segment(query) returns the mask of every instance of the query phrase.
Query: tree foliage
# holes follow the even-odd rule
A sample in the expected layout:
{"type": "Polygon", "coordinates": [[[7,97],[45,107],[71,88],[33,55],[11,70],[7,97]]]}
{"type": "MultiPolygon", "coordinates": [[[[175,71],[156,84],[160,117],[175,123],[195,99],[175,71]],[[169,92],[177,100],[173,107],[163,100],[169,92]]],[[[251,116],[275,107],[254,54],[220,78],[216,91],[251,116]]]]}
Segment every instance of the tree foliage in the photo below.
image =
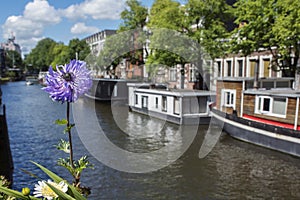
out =
{"type": "Polygon", "coordinates": [[[300,25],[300,14],[299,16],[300,5],[298,2],[290,0],[279,0],[281,1],[273,0],[240,0],[235,4],[235,8],[233,11],[234,16],[236,16],[236,23],[246,22],[246,25],[241,27],[233,32],[231,39],[230,48],[231,52],[240,52],[246,55],[248,55],[255,51],[262,49],[269,50],[273,55],[272,66],[273,70],[282,70],[285,72],[289,72],[289,74],[285,73],[285,75],[293,75],[295,71],[299,57],[300,25]]]}
{"type": "Polygon", "coordinates": [[[213,59],[224,55],[225,49],[224,43],[220,41],[228,36],[229,31],[228,23],[232,18],[230,11],[231,7],[223,0],[212,0],[208,1],[204,0],[189,0],[185,7],[185,13],[189,13],[185,17],[185,29],[189,37],[195,39],[205,50],[209,56],[213,59]]]}
{"type": "Polygon", "coordinates": [[[84,60],[90,51],[88,44],[83,40],[75,39],[70,40],[68,46],[60,42],[57,42],[50,38],[46,38],[41,40],[37,44],[25,58],[24,62],[26,66],[30,69],[39,71],[40,70],[44,71],[48,70],[49,66],[63,65],[71,60],[76,58],[76,54],[78,55],[78,59],[84,60]]]}
{"type": "Polygon", "coordinates": [[[126,31],[134,29],[142,29],[146,24],[147,17],[148,15],[148,11],[146,7],[142,6],[140,2],[136,0],[127,0],[126,3],[127,6],[125,10],[121,12],[121,18],[123,21],[119,28],[119,31],[126,31]]]}
{"type": "Polygon", "coordinates": [[[87,57],[90,52],[90,49],[86,42],[84,40],[80,40],[77,38],[70,40],[68,45],[69,53],[69,59],[76,59],[76,55],[78,60],[83,60],[87,57]]]}
{"type": "MultiPolygon", "coordinates": [[[[228,33],[225,22],[230,18],[230,6],[226,4],[226,2],[222,0],[214,0],[210,1],[200,0],[189,0],[186,5],[180,5],[178,2],[170,0],[156,0],[151,8],[148,27],[151,28],[164,28],[174,30],[190,38],[190,40],[194,40],[194,42],[183,44],[178,43],[177,48],[177,55],[171,52],[166,52],[159,50],[154,50],[149,56],[147,62],[149,66],[154,64],[159,61],[168,65],[166,66],[173,66],[177,64],[193,63],[201,73],[202,69],[202,60],[206,57],[215,58],[224,55],[224,45],[220,40],[226,37],[228,33]],[[193,49],[192,56],[188,59],[179,55],[185,55],[191,49],[193,49]]],[[[150,49],[154,48],[156,42],[160,43],[163,41],[156,39],[162,36],[153,34],[150,38],[150,49]]],[[[169,37],[169,43],[176,43],[179,41],[174,41],[172,37],[169,37]]]]}
{"type": "Polygon", "coordinates": [[[181,39],[179,34],[184,32],[184,11],[179,3],[175,1],[169,0],[156,0],[153,5],[150,11],[149,20],[148,26],[150,35],[149,39],[150,41],[149,47],[150,51],[146,63],[147,69],[151,76],[155,75],[156,71],[160,68],[167,68],[175,66],[177,64],[183,65],[188,62],[187,58],[181,55],[187,50],[186,47],[187,47],[181,39]]]}
{"type": "Polygon", "coordinates": [[[53,49],[57,43],[52,39],[48,38],[47,38],[40,40],[37,44],[35,48],[33,48],[29,55],[28,54],[25,61],[26,65],[32,65],[34,69],[47,70],[54,59],[53,49]]]}

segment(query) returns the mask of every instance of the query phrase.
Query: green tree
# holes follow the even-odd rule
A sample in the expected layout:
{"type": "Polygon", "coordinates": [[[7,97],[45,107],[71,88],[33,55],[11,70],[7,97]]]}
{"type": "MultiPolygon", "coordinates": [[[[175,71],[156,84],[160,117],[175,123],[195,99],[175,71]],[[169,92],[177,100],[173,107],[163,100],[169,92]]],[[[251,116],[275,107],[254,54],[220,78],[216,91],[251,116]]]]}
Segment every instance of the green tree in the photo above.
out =
{"type": "Polygon", "coordinates": [[[142,6],[140,2],[136,0],[127,0],[126,3],[127,6],[125,10],[121,12],[121,18],[123,21],[120,26],[119,29],[119,31],[126,31],[134,29],[142,29],[145,27],[148,14],[148,11],[146,7],[142,6]]]}
{"type": "Polygon", "coordinates": [[[63,44],[64,43],[59,43],[54,46],[52,54],[54,55],[54,60],[51,62],[51,66],[62,65],[69,62],[70,61],[69,54],[69,47],[63,44]]]}
{"type": "Polygon", "coordinates": [[[70,40],[68,45],[69,51],[69,59],[76,59],[76,58],[80,60],[84,60],[90,53],[90,49],[88,45],[84,40],[80,40],[77,38],[70,40]]]}
{"type": "Polygon", "coordinates": [[[149,47],[151,51],[147,59],[146,65],[151,77],[155,76],[158,68],[167,68],[175,66],[177,64],[181,64],[183,67],[188,61],[187,57],[182,57],[182,55],[186,53],[186,44],[184,44],[182,39],[176,32],[180,33],[184,33],[184,17],[185,13],[184,10],[178,2],[170,0],[156,0],[153,5],[150,11],[148,27],[149,27],[151,35],[150,36],[150,42],[149,47]]]}
{"type": "Polygon", "coordinates": [[[54,59],[55,55],[53,54],[53,50],[54,48],[57,44],[54,40],[49,38],[45,38],[45,39],[40,40],[37,44],[26,57],[25,62],[27,66],[30,65],[34,66],[33,67],[33,69],[45,71],[48,70],[49,67],[54,59]]]}
{"type": "Polygon", "coordinates": [[[223,39],[227,38],[229,33],[229,29],[227,25],[233,18],[230,12],[231,8],[224,0],[212,0],[208,1],[204,0],[189,0],[185,7],[186,13],[189,13],[185,17],[185,29],[189,37],[195,39],[204,49],[211,59],[214,59],[218,57],[223,56],[226,49],[226,47],[223,42],[219,42],[223,39]]]}
{"type": "Polygon", "coordinates": [[[299,44],[300,38],[300,14],[299,16],[300,5],[298,2],[290,0],[239,0],[234,6],[233,13],[236,17],[236,23],[246,22],[246,25],[239,28],[234,31],[232,37],[231,36],[230,50],[235,53],[240,52],[247,55],[260,49],[268,50],[273,54],[272,67],[273,70],[282,70],[285,77],[286,76],[294,76],[298,64],[300,48],[299,44]]]}
{"type": "Polygon", "coordinates": [[[134,30],[131,31],[127,31],[121,32],[118,34],[107,37],[104,44],[103,49],[101,50],[99,55],[97,59],[97,64],[100,68],[101,72],[103,70],[109,71],[111,66],[114,70],[119,63],[120,63],[123,58],[127,58],[130,52],[133,52],[132,34],[136,31],[134,30]]]}

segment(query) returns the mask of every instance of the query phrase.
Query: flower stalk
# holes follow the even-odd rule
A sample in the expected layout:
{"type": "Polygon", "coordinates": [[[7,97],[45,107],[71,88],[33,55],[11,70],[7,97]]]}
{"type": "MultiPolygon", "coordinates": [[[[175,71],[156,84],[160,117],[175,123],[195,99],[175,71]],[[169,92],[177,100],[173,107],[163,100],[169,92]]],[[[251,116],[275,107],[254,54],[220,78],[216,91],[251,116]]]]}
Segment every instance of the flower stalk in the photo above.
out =
{"type": "Polygon", "coordinates": [[[67,128],[69,143],[70,152],[69,152],[71,167],[74,169],[75,168],[73,160],[74,160],[73,157],[73,148],[72,141],[71,128],[69,128],[70,126],[70,102],[67,102],[67,128]]]}

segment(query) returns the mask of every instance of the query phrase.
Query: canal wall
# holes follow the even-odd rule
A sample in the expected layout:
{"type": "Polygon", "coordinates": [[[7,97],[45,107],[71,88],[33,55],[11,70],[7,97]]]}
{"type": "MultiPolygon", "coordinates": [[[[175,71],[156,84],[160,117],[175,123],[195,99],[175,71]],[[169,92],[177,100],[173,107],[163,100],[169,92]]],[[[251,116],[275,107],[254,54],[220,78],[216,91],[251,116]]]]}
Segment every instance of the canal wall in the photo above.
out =
{"type": "Polygon", "coordinates": [[[4,175],[12,184],[13,178],[13,161],[10,146],[8,131],[6,119],[6,112],[5,105],[3,105],[3,114],[0,114],[0,175],[4,175]]]}

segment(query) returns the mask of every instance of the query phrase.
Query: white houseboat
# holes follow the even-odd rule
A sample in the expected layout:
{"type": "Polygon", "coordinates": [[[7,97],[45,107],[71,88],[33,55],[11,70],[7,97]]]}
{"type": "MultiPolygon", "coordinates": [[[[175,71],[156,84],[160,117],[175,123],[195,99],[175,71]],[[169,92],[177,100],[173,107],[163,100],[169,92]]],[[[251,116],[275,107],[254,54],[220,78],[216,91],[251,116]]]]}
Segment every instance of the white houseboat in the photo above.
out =
{"type": "Polygon", "coordinates": [[[170,89],[163,87],[159,86],[139,84],[133,83],[128,83],[128,101],[129,107],[132,111],[144,114],[174,123],[179,124],[208,124],[210,121],[210,108],[209,106],[212,102],[215,96],[214,92],[207,91],[193,90],[184,90],[170,89]]]}
{"type": "Polygon", "coordinates": [[[262,78],[258,80],[257,87],[253,88],[254,78],[244,78],[224,77],[217,80],[217,89],[216,104],[212,111],[212,117],[216,119],[217,123],[222,126],[224,131],[235,138],[258,145],[286,153],[296,156],[300,156],[300,122],[299,109],[300,91],[293,89],[293,78],[262,78]]]}

